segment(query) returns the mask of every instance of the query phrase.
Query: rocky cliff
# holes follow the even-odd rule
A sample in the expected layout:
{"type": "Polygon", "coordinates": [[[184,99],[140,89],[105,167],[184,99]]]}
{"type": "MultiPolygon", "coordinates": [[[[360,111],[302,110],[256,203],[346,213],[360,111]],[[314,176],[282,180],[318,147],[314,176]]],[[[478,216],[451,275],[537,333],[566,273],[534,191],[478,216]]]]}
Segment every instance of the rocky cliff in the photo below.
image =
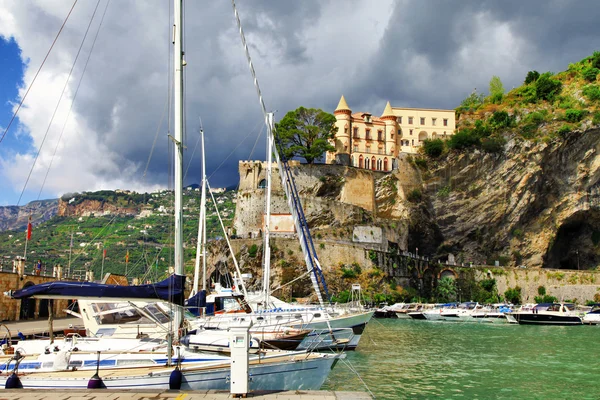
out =
{"type": "Polygon", "coordinates": [[[459,255],[459,259],[480,264],[501,259],[509,265],[571,269],[592,269],[600,264],[600,190],[600,129],[592,128],[585,130],[575,130],[561,140],[532,142],[515,135],[509,138],[503,153],[495,154],[473,151],[454,154],[432,167],[424,183],[436,225],[442,236],[438,249],[438,256],[450,252],[459,255]]]}
{"type": "Polygon", "coordinates": [[[11,230],[26,230],[29,216],[31,215],[33,225],[37,225],[53,217],[57,213],[58,207],[58,200],[57,199],[34,201],[24,206],[0,206],[0,231],[11,230]]]}

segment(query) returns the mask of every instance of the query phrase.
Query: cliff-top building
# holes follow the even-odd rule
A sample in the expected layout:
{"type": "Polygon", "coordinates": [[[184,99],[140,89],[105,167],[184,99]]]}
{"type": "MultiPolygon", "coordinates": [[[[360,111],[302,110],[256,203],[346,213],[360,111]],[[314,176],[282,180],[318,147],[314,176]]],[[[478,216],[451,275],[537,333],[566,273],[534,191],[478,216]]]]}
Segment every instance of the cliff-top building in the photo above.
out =
{"type": "Polygon", "coordinates": [[[328,152],[325,159],[328,164],[339,164],[380,171],[391,171],[396,165],[395,160],[401,152],[416,154],[425,139],[447,138],[455,132],[455,111],[451,110],[391,107],[389,101],[380,118],[366,112],[351,113],[343,94],[334,113],[336,120],[337,133],[333,144],[336,148],[335,152],[328,152]]]}

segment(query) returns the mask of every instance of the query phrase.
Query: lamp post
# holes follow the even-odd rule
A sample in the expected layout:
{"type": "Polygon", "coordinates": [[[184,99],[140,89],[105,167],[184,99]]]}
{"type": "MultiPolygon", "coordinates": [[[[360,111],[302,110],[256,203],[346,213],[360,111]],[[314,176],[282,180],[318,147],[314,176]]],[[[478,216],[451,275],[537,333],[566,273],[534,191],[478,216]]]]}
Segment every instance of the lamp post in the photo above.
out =
{"type": "Polygon", "coordinates": [[[578,250],[576,250],[577,262],[577,270],[581,269],[579,267],[579,254],[578,250]]]}

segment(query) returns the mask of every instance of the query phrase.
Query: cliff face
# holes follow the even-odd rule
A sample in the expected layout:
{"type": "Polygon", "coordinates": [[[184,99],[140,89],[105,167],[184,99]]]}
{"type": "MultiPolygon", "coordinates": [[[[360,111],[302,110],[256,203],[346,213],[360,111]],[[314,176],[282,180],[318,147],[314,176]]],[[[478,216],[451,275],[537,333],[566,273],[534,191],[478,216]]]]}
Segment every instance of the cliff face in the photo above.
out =
{"type": "Polygon", "coordinates": [[[69,204],[68,202],[61,199],[58,204],[58,210],[57,215],[66,217],[71,216],[89,216],[95,214],[97,215],[108,214],[137,215],[140,211],[140,207],[123,207],[109,202],[97,200],[84,200],[76,204],[69,204]]]}
{"type": "MultiPolygon", "coordinates": [[[[388,241],[396,244],[402,249],[407,249],[409,241],[408,234],[409,219],[415,206],[406,200],[408,193],[421,185],[418,172],[408,160],[400,161],[401,169],[391,174],[335,165],[305,165],[293,164],[292,170],[306,218],[313,235],[319,237],[324,236],[336,241],[353,243],[358,240],[352,229],[358,226],[367,226],[382,230],[382,239],[372,245],[387,248],[388,241]]],[[[237,235],[243,237],[258,236],[263,228],[263,218],[265,206],[265,195],[264,182],[266,169],[263,162],[240,162],[240,188],[238,194],[234,225],[237,235]]],[[[281,184],[277,168],[274,168],[271,207],[271,214],[287,215],[290,211],[281,184]]]]}
{"type": "Polygon", "coordinates": [[[33,201],[24,206],[4,206],[0,207],[0,231],[11,230],[25,230],[27,227],[28,219],[31,214],[32,218],[32,224],[36,225],[50,219],[57,213],[58,205],[58,200],[56,199],[49,200],[33,201]]]}
{"type": "Polygon", "coordinates": [[[449,252],[458,255],[458,261],[471,261],[477,263],[502,259],[509,265],[543,266],[549,268],[587,269],[596,267],[600,262],[600,153],[599,129],[570,132],[565,139],[538,143],[512,138],[507,144],[503,154],[492,155],[476,151],[452,156],[432,169],[425,183],[436,225],[442,235],[443,243],[438,250],[440,256],[449,252]]]}

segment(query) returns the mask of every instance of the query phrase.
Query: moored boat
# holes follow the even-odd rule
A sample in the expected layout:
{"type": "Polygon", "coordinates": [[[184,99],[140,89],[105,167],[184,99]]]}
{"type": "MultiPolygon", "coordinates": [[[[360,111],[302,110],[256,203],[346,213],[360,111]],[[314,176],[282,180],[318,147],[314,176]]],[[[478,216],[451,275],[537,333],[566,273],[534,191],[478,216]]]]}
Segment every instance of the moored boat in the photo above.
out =
{"type": "Polygon", "coordinates": [[[578,314],[574,312],[574,305],[569,303],[540,303],[528,311],[520,311],[509,314],[516,319],[519,324],[526,325],[563,325],[567,326],[576,325],[582,325],[582,319],[578,314]]]}

